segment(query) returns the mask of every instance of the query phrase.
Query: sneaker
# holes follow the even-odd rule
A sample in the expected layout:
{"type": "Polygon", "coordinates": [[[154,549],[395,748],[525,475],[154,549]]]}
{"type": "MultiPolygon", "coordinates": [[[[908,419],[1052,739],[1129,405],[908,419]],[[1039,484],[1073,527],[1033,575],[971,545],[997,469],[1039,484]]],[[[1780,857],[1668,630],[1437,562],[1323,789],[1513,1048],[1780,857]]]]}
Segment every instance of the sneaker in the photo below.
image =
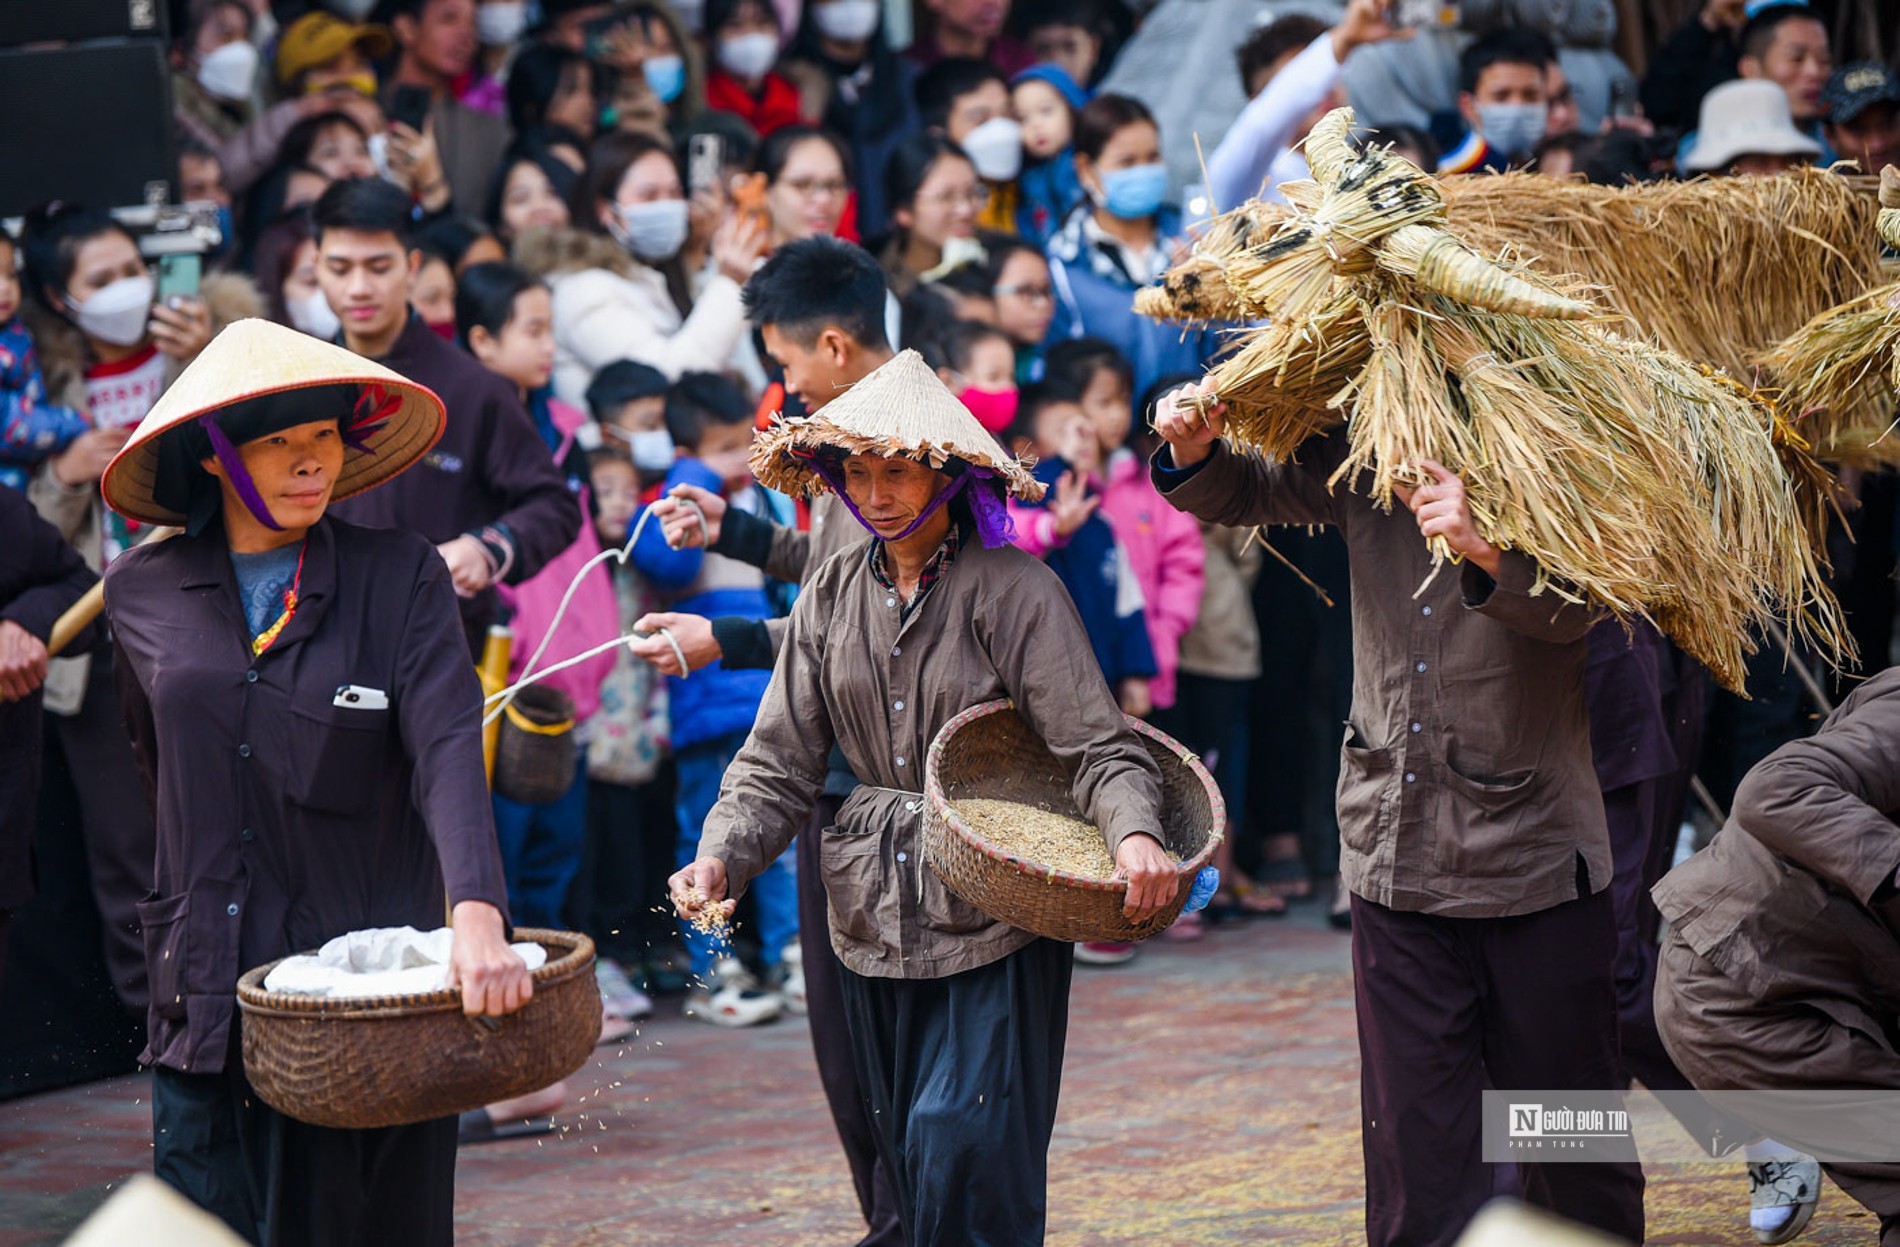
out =
{"type": "Polygon", "coordinates": [[[807,1012],[806,983],[802,958],[802,947],[795,941],[784,949],[781,961],[774,971],[775,986],[786,1013],[796,1016],[804,1016],[807,1012]]]}
{"type": "Polygon", "coordinates": [[[1821,1169],[1817,1160],[1804,1155],[1748,1163],[1747,1169],[1750,1191],[1750,1224],[1757,1242],[1766,1246],[1789,1243],[1803,1232],[1817,1208],[1821,1184],[1821,1169]]]}
{"type": "Polygon", "coordinates": [[[761,989],[757,981],[737,958],[725,957],[715,963],[709,975],[709,985],[695,988],[688,993],[683,1012],[687,1017],[725,1027],[746,1027],[774,1021],[781,1013],[782,1003],[778,994],[761,989]]]}
{"type": "Polygon", "coordinates": [[[597,958],[595,970],[604,1010],[610,1016],[635,1021],[650,1017],[654,1011],[653,1000],[643,991],[634,985],[622,966],[612,958],[597,958]]]}
{"type": "Polygon", "coordinates": [[[1207,929],[1205,919],[1200,912],[1182,913],[1174,922],[1160,933],[1160,938],[1173,942],[1193,942],[1204,938],[1207,929]]]}
{"type": "Polygon", "coordinates": [[[1124,964],[1134,959],[1136,955],[1136,948],[1131,942],[1094,941],[1075,945],[1074,958],[1079,964],[1097,966],[1110,966],[1124,964]]]}

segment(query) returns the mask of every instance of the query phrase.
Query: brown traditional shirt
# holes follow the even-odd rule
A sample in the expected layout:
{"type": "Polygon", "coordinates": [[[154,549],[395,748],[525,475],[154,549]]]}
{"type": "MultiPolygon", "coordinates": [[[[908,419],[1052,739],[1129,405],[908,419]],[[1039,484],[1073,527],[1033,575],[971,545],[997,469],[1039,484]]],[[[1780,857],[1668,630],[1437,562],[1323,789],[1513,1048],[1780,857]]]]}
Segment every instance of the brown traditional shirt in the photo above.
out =
{"type": "Polygon", "coordinates": [[[1385,511],[1344,484],[1331,490],[1326,483],[1347,452],[1343,433],[1306,442],[1295,462],[1275,462],[1216,443],[1209,459],[1187,470],[1174,469],[1164,449],[1153,476],[1168,502],[1208,522],[1232,526],[1265,524],[1336,525],[1350,552],[1355,687],[1337,791],[1343,878],[1353,893],[1390,908],[1460,917],[1492,917],[1531,913],[1592,893],[1611,881],[1611,857],[1601,798],[1593,768],[1583,682],[1591,612],[1548,590],[1536,593],[1536,566],[1522,554],[1506,551],[1497,581],[1473,565],[1437,569],[1409,510],[1385,511]]]}
{"type": "Polygon", "coordinates": [[[1013,547],[986,549],[966,536],[958,555],[906,619],[898,593],[881,585],[863,553],[831,558],[805,583],[753,733],[727,772],[719,801],[704,822],[699,852],[725,862],[735,895],[791,842],[822,790],[834,740],[860,783],[823,837],[820,853],[834,947],[848,969],[865,976],[895,978],[941,978],[995,961],[1036,939],[1032,933],[994,921],[949,893],[922,859],[926,749],[946,721],[977,703],[1011,697],[1032,729],[1072,774],[1075,801],[1113,851],[1129,833],[1159,834],[1159,776],[1147,752],[1124,722],[1065,589],[1044,565],[1013,547]]]}

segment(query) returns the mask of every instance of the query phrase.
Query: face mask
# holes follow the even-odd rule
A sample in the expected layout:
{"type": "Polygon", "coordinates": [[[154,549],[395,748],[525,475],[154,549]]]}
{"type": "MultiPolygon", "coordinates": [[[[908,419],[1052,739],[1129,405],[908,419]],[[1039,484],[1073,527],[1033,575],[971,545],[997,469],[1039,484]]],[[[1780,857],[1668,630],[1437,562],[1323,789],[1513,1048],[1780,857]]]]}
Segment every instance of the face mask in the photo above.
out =
{"type": "Polygon", "coordinates": [[[204,57],[200,64],[197,75],[198,84],[209,94],[221,100],[239,102],[248,100],[251,95],[260,58],[258,49],[247,40],[237,40],[220,46],[204,57]]]}
{"type": "Polygon", "coordinates": [[[457,326],[454,320],[439,322],[425,322],[426,327],[446,342],[453,343],[457,341],[457,326]]]}
{"type": "Polygon", "coordinates": [[[155,292],[154,280],[149,276],[122,278],[100,289],[82,303],[68,299],[72,317],[83,333],[106,343],[118,346],[130,346],[139,342],[145,335],[155,292]]]}
{"type": "Polygon", "coordinates": [[[1476,108],[1480,132],[1487,143],[1509,159],[1518,160],[1529,156],[1544,136],[1548,118],[1547,107],[1542,104],[1479,104],[1476,108]]]}
{"type": "Polygon", "coordinates": [[[1097,197],[1099,203],[1110,215],[1123,220],[1136,220],[1152,216],[1160,209],[1166,189],[1167,173],[1165,165],[1154,163],[1106,172],[1101,175],[1101,189],[1097,197]]]}
{"type": "Polygon", "coordinates": [[[672,103],[682,94],[685,83],[685,69],[683,59],[676,55],[648,57],[642,64],[642,72],[650,88],[662,103],[672,103]]]}
{"type": "Polygon", "coordinates": [[[741,80],[750,81],[764,77],[776,62],[779,51],[778,36],[763,32],[756,32],[719,41],[716,58],[723,69],[741,80]]]}
{"type": "Polygon", "coordinates": [[[631,433],[613,427],[612,432],[628,444],[630,455],[636,467],[649,474],[661,474],[670,470],[676,461],[676,448],[669,432],[663,428],[631,433]]]}
{"type": "Polygon", "coordinates": [[[831,3],[820,3],[807,10],[822,35],[826,38],[843,43],[855,43],[869,38],[876,32],[880,11],[877,0],[831,0],[831,3]]]}
{"type": "Polygon", "coordinates": [[[635,257],[648,262],[664,261],[676,255],[686,239],[689,227],[687,202],[683,199],[666,199],[618,207],[622,235],[620,240],[635,257]]]}
{"type": "Polygon", "coordinates": [[[322,291],[318,288],[302,299],[287,303],[287,314],[292,326],[302,332],[326,341],[333,341],[340,328],[340,320],[328,303],[322,291]]]}
{"type": "Polygon", "coordinates": [[[486,46],[507,46],[515,42],[527,26],[526,0],[497,0],[497,2],[481,4],[476,10],[476,22],[479,41],[486,46]]]}
{"type": "Polygon", "coordinates": [[[305,95],[314,94],[342,89],[348,89],[364,96],[373,98],[377,95],[378,82],[374,72],[364,71],[344,78],[312,84],[306,87],[305,95]]]}
{"type": "Polygon", "coordinates": [[[1019,407],[1019,391],[1015,389],[995,390],[967,387],[959,392],[957,396],[985,430],[993,434],[1000,434],[1013,423],[1019,407]]]}
{"type": "Polygon", "coordinates": [[[998,116],[984,122],[968,133],[961,144],[979,176],[990,182],[1006,182],[1014,179],[1022,169],[1023,155],[1021,126],[1013,119],[998,116]]]}

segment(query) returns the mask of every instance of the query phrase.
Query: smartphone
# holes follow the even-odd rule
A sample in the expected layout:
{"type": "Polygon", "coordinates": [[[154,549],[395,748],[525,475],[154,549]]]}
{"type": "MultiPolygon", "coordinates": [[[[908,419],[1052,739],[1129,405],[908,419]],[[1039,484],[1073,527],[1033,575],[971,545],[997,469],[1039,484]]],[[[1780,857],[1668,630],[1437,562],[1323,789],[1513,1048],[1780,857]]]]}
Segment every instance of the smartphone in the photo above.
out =
{"type": "Polygon", "coordinates": [[[431,95],[427,88],[412,84],[398,85],[393,94],[387,114],[389,122],[405,125],[420,135],[428,120],[432,102],[431,95]]]}
{"type": "Polygon", "coordinates": [[[1393,0],[1391,7],[1391,21],[1394,26],[1411,29],[1456,28],[1461,17],[1461,5],[1447,0],[1393,0]]]}
{"type": "Polygon", "coordinates": [[[717,189],[722,183],[724,168],[724,139],[719,134],[695,134],[689,139],[688,162],[688,195],[697,195],[703,191],[717,189]]]}
{"type": "Polygon", "coordinates": [[[581,25],[585,56],[596,61],[605,61],[611,52],[611,42],[613,34],[627,20],[621,15],[616,14],[592,19],[581,25]]]}
{"type": "Polygon", "coordinates": [[[171,300],[178,298],[197,298],[200,288],[202,263],[200,255],[192,253],[162,255],[157,261],[157,299],[162,304],[170,305],[171,300]]]}

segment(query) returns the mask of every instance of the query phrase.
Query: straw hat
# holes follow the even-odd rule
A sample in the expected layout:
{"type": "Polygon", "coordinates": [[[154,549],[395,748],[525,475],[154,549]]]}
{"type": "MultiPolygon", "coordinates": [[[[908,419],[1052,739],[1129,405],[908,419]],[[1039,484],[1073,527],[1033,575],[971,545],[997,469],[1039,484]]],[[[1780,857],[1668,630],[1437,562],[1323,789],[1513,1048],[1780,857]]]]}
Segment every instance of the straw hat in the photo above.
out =
{"type": "Polygon", "coordinates": [[[101,488],[108,506],[133,519],[156,524],[183,524],[187,517],[157,501],[161,438],[165,433],[245,400],[321,386],[358,386],[373,407],[359,403],[358,418],[368,430],[348,449],[332,501],[356,495],[402,472],[435,445],[446,427],[446,409],[433,391],[346,349],[263,319],[244,319],[223,329],[162,395],[103,474],[101,488]]]}
{"type": "Polygon", "coordinates": [[[1734,160],[1746,155],[1791,156],[1819,156],[1820,145],[1795,127],[1785,91],[1766,79],[1736,79],[1713,88],[1702,100],[1696,142],[1682,163],[1688,172],[1709,172],[1727,168],[1734,160]]]}
{"type": "Polygon", "coordinates": [[[812,452],[828,447],[848,454],[903,455],[922,460],[941,470],[952,456],[994,473],[1005,489],[1022,501],[1038,501],[1045,487],[1033,477],[1028,466],[1014,459],[947,388],[915,350],[903,350],[808,417],[777,420],[756,442],[750,463],[759,482],[785,493],[809,495],[827,487],[808,460],[812,452]]]}

